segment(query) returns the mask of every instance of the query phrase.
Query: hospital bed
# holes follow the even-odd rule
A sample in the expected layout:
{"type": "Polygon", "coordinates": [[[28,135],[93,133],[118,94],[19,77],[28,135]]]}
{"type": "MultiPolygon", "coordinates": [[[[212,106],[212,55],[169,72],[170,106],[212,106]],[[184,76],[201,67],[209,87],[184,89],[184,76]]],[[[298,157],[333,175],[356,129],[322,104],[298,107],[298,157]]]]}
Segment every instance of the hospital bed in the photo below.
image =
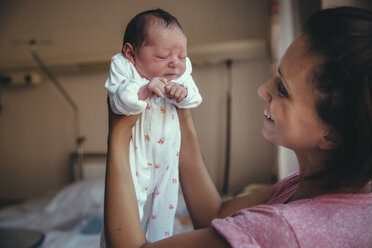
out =
{"type": "MultiPolygon", "coordinates": [[[[41,196],[22,203],[4,208],[0,210],[0,247],[10,247],[15,248],[19,247],[64,248],[99,247],[99,239],[101,230],[103,226],[104,184],[104,178],[106,159],[106,154],[89,154],[84,154],[82,173],[82,179],[78,179],[81,175],[76,176],[76,154],[71,154],[71,159],[70,170],[72,174],[73,181],[58,191],[48,192],[41,196]]],[[[192,230],[191,222],[183,221],[188,218],[186,206],[181,195],[174,227],[174,233],[178,233],[192,230]]]]}

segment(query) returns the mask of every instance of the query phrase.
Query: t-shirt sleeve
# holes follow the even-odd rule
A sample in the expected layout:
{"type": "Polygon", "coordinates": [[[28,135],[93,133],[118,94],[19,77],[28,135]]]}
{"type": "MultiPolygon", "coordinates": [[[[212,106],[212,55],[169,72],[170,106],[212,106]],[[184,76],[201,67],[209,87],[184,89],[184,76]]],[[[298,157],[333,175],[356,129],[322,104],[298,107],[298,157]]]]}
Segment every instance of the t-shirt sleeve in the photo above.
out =
{"type": "Polygon", "coordinates": [[[271,205],[274,204],[282,204],[288,201],[293,195],[297,189],[300,179],[299,172],[297,171],[292,173],[275,184],[272,197],[271,198],[267,204],[271,205]]]}
{"type": "Polygon", "coordinates": [[[258,206],[237,211],[230,217],[223,219],[214,219],[212,222],[212,227],[233,247],[285,247],[290,248],[295,247],[299,247],[296,236],[288,222],[286,220],[275,207],[264,205],[260,205],[258,206]]]}

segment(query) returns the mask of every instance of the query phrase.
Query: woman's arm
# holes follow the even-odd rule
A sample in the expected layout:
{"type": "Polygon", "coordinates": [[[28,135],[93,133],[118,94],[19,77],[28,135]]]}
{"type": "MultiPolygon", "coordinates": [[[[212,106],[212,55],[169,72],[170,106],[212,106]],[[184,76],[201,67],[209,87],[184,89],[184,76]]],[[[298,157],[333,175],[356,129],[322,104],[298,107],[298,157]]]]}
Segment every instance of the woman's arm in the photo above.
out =
{"type": "Polygon", "coordinates": [[[214,229],[210,228],[200,230],[181,234],[170,237],[154,243],[148,243],[140,224],[136,197],[129,164],[129,142],[131,138],[131,130],[136,121],[139,116],[116,116],[109,108],[109,124],[108,147],[108,153],[106,173],[106,177],[104,211],[104,221],[106,242],[108,247],[131,247],[135,248],[144,247],[154,248],[159,247],[193,247],[197,248],[212,247],[229,247],[225,240],[218,235],[214,229]]]}
{"type": "Polygon", "coordinates": [[[240,209],[250,207],[268,202],[272,195],[272,187],[269,187],[257,193],[237,198],[223,202],[212,181],[206,168],[201,154],[195,127],[193,123],[190,110],[178,108],[182,138],[181,139],[180,166],[180,180],[183,192],[188,209],[195,228],[202,228],[210,226],[210,222],[215,218],[223,218],[229,216],[234,212],[240,209]]]}
{"type": "Polygon", "coordinates": [[[106,241],[109,247],[118,247],[123,244],[123,239],[129,247],[140,247],[146,240],[146,239],[139,222],[139,216],[136,197],[131,175],[129,163],[129,142],[131,138],[131,131],[133,126],[138,118],[138,116],[131,116],[125,117],[115,115],[109,108],[109,124],[108,147],[108,153],[106,171],[105,191],[104,210],[105,231],[106,241]]]}

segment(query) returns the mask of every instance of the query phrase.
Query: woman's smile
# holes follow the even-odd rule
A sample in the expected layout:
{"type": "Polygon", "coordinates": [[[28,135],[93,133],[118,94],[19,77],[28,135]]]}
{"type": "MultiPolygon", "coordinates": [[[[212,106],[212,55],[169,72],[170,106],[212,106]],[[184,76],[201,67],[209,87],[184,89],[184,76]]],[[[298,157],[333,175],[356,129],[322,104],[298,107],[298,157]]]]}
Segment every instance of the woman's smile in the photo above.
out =
{"type": "Polygon", "coordinates": [[[269,112],[265,109],[264,112],[265,119],[269,120],[273,122],[274,120],[273,121],[272,117],[269,112]]]}

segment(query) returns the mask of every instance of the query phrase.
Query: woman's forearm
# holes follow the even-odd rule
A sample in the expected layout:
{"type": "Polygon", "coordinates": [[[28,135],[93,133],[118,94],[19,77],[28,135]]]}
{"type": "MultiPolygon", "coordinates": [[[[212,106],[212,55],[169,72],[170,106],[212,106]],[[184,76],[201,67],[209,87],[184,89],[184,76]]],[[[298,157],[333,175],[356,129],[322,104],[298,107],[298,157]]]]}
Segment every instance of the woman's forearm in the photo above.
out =
{"type": "MultiPolygon", "coordinates": [[[[105,198],[104,204],[105,236],[108,247],[142,247],[147,241],[140,225],[137,202],[129,164],[129,143],[131,136],[131,127],[127,125],[128,120],[119,120],[115,123],[110,123],[110,131],[108,139],[108,153],[106,173],[105,198]]],[[[127,119],[132,117],[123,117],[127,119]]]]}
{"type": "Polygon", "coordinates": [[[236,198],[223,202],[212,181],[206,168],[201,154],[196,132],[191,116],[190,110],[178,109],[182,136],[181,142],[180,165],[180,180],[187,206],[195,228],[201,228],[208,227],[214,218],[223,218],[229,216],[237,210],[267,203],[272,195],[273,187],[268,187],[256,193],[236,198]]]}
{"type": "Polygon", "coordinates": [[[222,206],[222,200],[213,183],[205,166],[201,153],[195,128],[191,116],[190,110],[184,109],[179,109],[179,114],[182,138],[181,139],[180,166],[180,180],[182,189],[189,212],[195,228],[199,228],[208,227],[213,219],[217,217],[222,206]]]}

